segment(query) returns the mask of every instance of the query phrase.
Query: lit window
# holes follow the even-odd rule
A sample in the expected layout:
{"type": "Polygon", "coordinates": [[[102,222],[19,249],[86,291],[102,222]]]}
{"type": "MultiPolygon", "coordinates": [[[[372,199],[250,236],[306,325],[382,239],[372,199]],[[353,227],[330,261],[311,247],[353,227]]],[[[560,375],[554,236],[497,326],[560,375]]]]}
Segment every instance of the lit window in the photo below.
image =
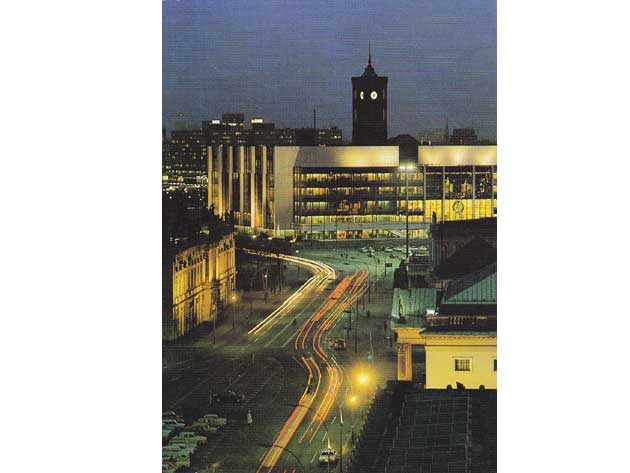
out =
{"type": "Polygon", "coordinates": [[[471,360],[469,359],[456,359],[455,362],[455,371],[471,371],[471,360]]]}

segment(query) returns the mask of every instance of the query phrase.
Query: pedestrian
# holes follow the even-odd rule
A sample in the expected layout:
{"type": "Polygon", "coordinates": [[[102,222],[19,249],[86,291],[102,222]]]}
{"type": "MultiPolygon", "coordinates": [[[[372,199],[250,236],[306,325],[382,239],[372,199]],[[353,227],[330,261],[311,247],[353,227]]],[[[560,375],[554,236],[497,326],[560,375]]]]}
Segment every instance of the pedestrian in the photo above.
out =
{"type": "Polygon", "coordinates": [[[251,412],[251,410],[248,410],[247,415],[247,423],[248,425],[252,425],[253,424],[253,420],[251,412]]]}

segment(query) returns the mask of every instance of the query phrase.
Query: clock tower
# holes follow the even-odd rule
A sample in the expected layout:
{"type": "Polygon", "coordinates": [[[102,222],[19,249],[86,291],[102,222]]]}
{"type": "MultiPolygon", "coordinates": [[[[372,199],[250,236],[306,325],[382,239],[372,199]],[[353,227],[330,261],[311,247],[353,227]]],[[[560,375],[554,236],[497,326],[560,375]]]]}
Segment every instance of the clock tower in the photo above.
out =
{"type": "Polygon", "coordinates": [[[387,139],[387,77],[382,77],[377,75],[371,63],[371,49],[369,53],[368,64],[360,77],[352,77],[352,109],[353,113],[352,144],[357,145],[377,145],[384,144],[387,139]]]}

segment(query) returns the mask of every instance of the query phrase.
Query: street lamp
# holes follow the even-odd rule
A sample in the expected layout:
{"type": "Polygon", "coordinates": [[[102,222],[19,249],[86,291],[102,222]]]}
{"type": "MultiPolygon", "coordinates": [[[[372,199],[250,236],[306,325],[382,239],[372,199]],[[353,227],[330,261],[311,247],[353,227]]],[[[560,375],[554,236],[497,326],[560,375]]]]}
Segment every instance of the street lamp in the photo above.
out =
{"type": "Polygon", "coordinates": [[[236,295],[234,294],[233,293],[231,297],[232,303],[232,325],[234,330],[235,328],[235,315],[236,303],[235,305],[236,299],[236,295]]]}
{"type": "MultiPolygon", "coordinates": [[[[328,448],[331,449],[331,438],[329,430],[325,419],[317,412],[310,407],[302,404],[288,404],[288,406],[296,408],[301,407],[305,408],[310,411],[320,419],[326,431],[328,448]]],[[[327,467],[327,471],[330,471],[330,459],[328,456],[327,467]]],[[[340,445],[342,440],[340,437],[340,445]]]]}
{"type": "Polygon", "coordinates": [[[406,211],[406,251],[405,258],[409,258],[409,212],[408,181],[408,173],[416,169],[415,165],[411,164],[408,164],[399,166],[400,170],[405,172],[405,185],[406,189],[405,193],[406,211]]]}
{"type": "Polygon", "coordinates": [[[356,421],[355,409],[357,405],[358,401],[358,397],[355,395],[351,395],[348,399],[348,403],[350,404],[351,408],[352,415],[351,432],[351,445],[354,446],[355,438],[355,431],[354,433],[356,421]]]}
{"type": "Polygon", "coordinates": [[[301,468],[305,468],[302,462],[298,456],[292,451],[286,447],[284,447],[277,445],[267,444],[263,443],[259,443],[258,446],[270,449],[273,448],[277,448],[285,451],[292,455],[298,462],[301,468]]]}

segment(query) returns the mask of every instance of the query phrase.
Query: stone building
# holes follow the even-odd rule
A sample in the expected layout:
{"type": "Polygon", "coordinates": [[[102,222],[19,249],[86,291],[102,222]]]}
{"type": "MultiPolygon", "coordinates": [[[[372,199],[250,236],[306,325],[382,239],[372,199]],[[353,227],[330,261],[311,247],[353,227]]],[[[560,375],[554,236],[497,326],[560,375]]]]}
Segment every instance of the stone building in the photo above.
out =
{"type": "Polygon", "coordinates": [[[235,287],[236,270],[235,265],[235,235],[231,233],[213,242],[194,242],[178,241],[163,249],[163,339],[172,340],[182,336],[201,323],[215,320],[220,311],[228,304],[235,287]]]}

